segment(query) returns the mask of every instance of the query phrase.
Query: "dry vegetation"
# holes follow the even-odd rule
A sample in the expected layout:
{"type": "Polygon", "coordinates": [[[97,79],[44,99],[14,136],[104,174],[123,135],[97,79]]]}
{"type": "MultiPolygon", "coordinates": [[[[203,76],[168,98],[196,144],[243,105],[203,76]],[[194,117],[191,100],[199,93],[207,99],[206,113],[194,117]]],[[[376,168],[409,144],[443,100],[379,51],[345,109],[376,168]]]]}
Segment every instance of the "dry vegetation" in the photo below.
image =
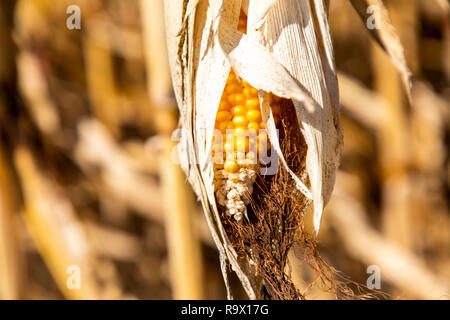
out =
{"type": "MultiPolygon", "coordinates": [[[[81,298],[112,299],[226,298],[217,251],[200,208],[180,169],[170,161],[174,144],[169,138],[177,123],[177,112],[171,88],[161,21],[162,7],[158,1],[132,0],[9,0],[0,3],[0,299],[77,299],[81,298]],[[80,5],[82,13],[82,30],[68,30],[66,8],[72,4],[80,5]],[[67,288],[68,268],[72,265],[80,266],[82,279],[79,291],[67,288]]],[[[450,277],[450,107],[450,23],[448,2],[444,0],[385,0],[405,49],[407,63],[413,75],[412,100],[408,102],[401,75],[387,56],[373,41],[348,0],[330,0],[330,21],[338,71],[344,138],[344,151],[334,193],[326,209],[318,239],[314,239],[311,217],[295,214],[298,198],[285,170],[255,185],[265,200],[251,203],[254,228],[230,220],[224,222],[235,246],[245,251],[251,243],[258,273],[282,276],[279,282],[266,284],[265,297],[323,299],[363,297],[367,292],[357,284],[366,284],[368,265],[380,266],[383,292],[374,292],[377,297],[399,299],[411,298],[434,299],[449,297],[450,277]],[[281,218],[284,222],[282,233],[273,227],[281,218]],[[292,290],[292,282],[301,291],[292,290]]],[[[284,144],[283,149],[292,164],[305,162],[295,149],[302,141],[294,145],[284,144]]],[[[231,277],[234,296],[246,298],[237,279],[231,277]]],[[[283,127],[287,136],[293,124],[283,127]]]]}

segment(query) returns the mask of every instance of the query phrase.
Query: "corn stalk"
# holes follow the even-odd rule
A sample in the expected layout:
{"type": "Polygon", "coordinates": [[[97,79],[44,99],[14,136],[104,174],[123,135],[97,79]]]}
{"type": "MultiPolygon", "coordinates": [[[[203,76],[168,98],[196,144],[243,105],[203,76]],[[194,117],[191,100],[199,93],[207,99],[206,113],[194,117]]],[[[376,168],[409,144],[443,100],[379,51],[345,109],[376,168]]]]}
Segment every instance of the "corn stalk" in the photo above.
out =
{"type": "Polygon", "coordinates": [[[172,289],[174,299],[202,299],[204,295],[203,272],[200,243],[194,227],[195,204],[192,196],[186,190],[186,182],[180,168],[171,161],[174,143],[170,138],[170,133],[176,125],[175,110],[175,105],[173,97],[169,69],[165,47],[163,7],[163,0],[157,0],[147,1],[143,0],[140,2],[143,18],[143,25],[147,56],[148,92],[152,105],[159,121],[156,125],[160,135],[162,148],[159,161],[162,196],[165,200],[164,207],[165,220],[172,289]]]}

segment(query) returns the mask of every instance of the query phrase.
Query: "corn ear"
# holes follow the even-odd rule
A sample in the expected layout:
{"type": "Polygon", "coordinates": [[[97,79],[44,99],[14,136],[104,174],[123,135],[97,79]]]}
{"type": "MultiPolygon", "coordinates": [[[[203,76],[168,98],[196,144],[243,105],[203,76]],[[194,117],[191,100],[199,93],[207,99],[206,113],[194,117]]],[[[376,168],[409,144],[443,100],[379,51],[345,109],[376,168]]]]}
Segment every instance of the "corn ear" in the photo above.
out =
{"type": "Polygon", "coordinates": [[[182,133],[178,147],[181,164],[189,180],[202,203],[208,224],[221,256],[222,271],[227,285],[227,263],[231,264],[251,299],[257,298],[256,278],[252,272],[249,262],[238,257],[223,228],[214,192],[214,171],[211,159],[213,131],[221,97],[231,69],[241,78],[258,90],[263,120],[266,125],[270,142],[283,164],[296,182],[299,191],[312,200],[314,212],[314,225],[318,233],[323,209],[330,196],[341,152],[342,140],[338,101],[338,88],[324,0],[305,1],[285,0],[226,0],[166,0],[165,5],[167,38],[170,64],[175,93],[180,110],[182,133]],[[268,101],[269,92],[281,98],[291,99],[295,106],[298,122],[308,147],[306,163],[307,181],[296,176],[288,167],[280,148],[273,114],[268,101]],[[247,34],[240,32],[237,27],[241,10],[248,13],[247,34]]]}

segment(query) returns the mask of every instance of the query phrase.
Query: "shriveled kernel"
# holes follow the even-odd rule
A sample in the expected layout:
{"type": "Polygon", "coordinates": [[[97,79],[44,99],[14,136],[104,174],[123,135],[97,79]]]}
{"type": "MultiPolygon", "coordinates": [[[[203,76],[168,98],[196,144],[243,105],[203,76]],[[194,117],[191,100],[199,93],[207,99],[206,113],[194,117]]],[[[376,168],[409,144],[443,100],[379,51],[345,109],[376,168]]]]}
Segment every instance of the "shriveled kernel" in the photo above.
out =
{"type": "Polygon", "coordinates": [[[237,93],[241,91],[242,89],[243,88],[239,85],[240,84],[235,83],[231,84],[227,86],[226,87],[226,91],[228,94],[237,93]]]}
{"type": "Polygon", "coordinates": [[[220,111],[217,113],[216,120],[216,121],[221,122],[223,122],[231,120],[232,116],[230,112],[226,111],[220,111]]]}
{"type": "Polygon", "coordinates": [[[239,161],[245,160],[246,158],[246,153],[244,152],[237,152],[236,155],[236,159],[239,161]]]}
{"type": "Polygon", "coordinates": [[[257,158],[257,156],[255,152],[254,152],[251,151],[246,154],[246,159],[252,161],[250,162],[256,164],[257,158]]]}
{"type": "Polygon", "coordinates": [[[227,83],[230,83],[235,81],[236,79],[237,81],[236,74],[235,76],[234,72],[230,72],[230,73],[227,79],[227,83]]]}
{"type": "Polygon", "coordinates": [[[261,112],[258,110],[248,110],[246,115],[248,120],[248,121],[253,122],[259,122],[263,119],[261,117],[261,112]]]}
{"type": "Polygon", "coordinates": [[[228,121],[225,121],[227,122],[220,122],[218,126],[218,128],[222,133],[226,133],[226,129],[227,130],[230,123],[232,122],[228,121]]]}
{"type": "Polygon", "coordinates": [[[219,111],[228,111],[231,107],[231,106],[227,101],[223,100],[221,100],[219,104],[219,111]]]}

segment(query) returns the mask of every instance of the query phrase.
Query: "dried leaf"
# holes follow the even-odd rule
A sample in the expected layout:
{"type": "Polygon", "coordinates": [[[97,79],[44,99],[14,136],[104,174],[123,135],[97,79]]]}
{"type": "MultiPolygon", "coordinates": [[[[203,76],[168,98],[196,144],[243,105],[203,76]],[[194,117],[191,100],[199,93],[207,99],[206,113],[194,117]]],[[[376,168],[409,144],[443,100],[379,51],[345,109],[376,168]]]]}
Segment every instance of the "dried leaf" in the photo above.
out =
{"type": "MultiPolygon", "coordinates": [[[[391,21],[388,10],[381,0],[350,0],[353,6],[361,18],[365,25],[368,20],[375,12],[369,9],[372,8],[378,8],[379,12],[379,19],[374,22],[378,24],[378,27],[370,28],[369,31],[374,38],[387,53],[397,69],[401,74],[403,83],[409,100],[411,101],[411,91],[412,87],[411,78],[411,73],[408,67],[403,47],[399,37],[391,21]]],[[[373,17],[377,18],[377,14],[373,17]]]]}

